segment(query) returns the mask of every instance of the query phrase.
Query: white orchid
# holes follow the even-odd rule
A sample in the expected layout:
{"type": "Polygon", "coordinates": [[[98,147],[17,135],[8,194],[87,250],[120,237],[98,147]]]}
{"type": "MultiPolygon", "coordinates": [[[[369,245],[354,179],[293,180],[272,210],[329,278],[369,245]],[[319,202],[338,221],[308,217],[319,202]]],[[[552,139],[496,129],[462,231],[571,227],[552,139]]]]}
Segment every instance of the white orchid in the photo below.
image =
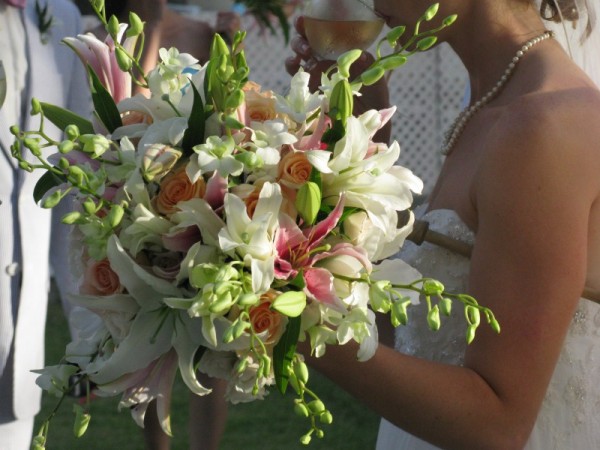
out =
{"type": "Polygon", "coordinates": [[[287,115],[294,121],[298,123],[304,123],[309,116],[317,109],[321,106],[322,101],[321,99],[322,95],[317,93],[311,93],[308,86],[309,84],[310,75],[301,68],[292,78],[290,85],[290,92],[285,96],[276,95],[277,100],[276,107],[277,112],[287,115]]]}
{"type": "Polygon", "coordinates": [[[186,169],[187,174],[194,183],[202,174],[217,171],[223,178],[232,175],[236,176],[241,174],[244,167],[243,163],[239,162],[233,155],[235,148],[235,143],[233,139],[229,137],[221,138],[217,136],[211,136],[207,138],[206,143],[197,145],[193,147],[195,154],[191,157],[186,169]]]}

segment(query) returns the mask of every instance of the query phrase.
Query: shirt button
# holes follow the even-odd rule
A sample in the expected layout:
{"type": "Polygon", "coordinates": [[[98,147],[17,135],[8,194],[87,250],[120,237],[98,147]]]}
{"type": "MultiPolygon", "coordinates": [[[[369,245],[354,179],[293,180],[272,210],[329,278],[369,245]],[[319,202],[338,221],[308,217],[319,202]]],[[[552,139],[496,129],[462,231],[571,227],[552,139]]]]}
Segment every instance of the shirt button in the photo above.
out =
{"type": "Polygon", "coordinates": [[[5,270],[8,275],[12,277],[13,276],[17,275],[19,273],[20,269],[19,263],[15,262],[14,262],[6,266],[5,270]]]}

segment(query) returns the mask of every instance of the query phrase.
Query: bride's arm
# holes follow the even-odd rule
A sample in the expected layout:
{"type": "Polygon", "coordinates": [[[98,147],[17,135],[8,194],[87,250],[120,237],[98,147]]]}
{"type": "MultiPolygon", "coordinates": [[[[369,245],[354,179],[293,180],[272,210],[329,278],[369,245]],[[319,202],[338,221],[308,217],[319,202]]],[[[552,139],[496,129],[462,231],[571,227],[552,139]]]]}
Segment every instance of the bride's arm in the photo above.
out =
{"type": "MultiPolygon", "coordinates": [[[[496,335],[485,326],[480,327],[474,343],[469,346],[464,367],[449,366],[404,355],[381,346],[373,358],[364,364],[355,362],[355,348],[347,347],[329,347],[325,358],[310,361],[316,367],[390,421],[411,433],[444,448],[468,449],[510,449],[524,447],[533,426],[585,280],[588,233],[588,219],[592,206],[598,203],[600,156],[595,143],[600,142],[600,136],[591,136],[594,125],[581,111],[600,110],[598,99],[588,104],[588,108],[564,109],[566,121],[556,120],[549,105],[535,105],[532,110],[521,104],[497,128],[499,140],[490,135],[487,155],[475,182],[472,200],[476,206],[478,222],[477,237],[473,255],[469,290],[480,302],[494,311],[502,327],[501,335],[496,335]],[[563,133],[570,125],[581,132],[563,133]]],[[[591,114],[600,122],[598,114],[591,114]]]]}

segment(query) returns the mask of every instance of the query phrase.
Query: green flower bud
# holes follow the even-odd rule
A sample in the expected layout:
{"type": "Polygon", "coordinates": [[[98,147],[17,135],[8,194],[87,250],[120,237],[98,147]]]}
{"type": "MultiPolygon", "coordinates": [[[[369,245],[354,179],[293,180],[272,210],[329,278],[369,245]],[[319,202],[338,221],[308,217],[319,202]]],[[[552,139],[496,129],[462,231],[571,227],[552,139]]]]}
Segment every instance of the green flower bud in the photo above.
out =
{"type": "Polygon", "coordinates": [[[64,154],[68,153],[73,150],[74,146],[74,145],[73,141],[69,140],[64,140],[66,141],[63,141],[59,144],[58,149],[60,153],[64,154]]]}
{"type": "Polygon", "coordinates": [[[19,168],[28,172],[32,172],[33,170],[33,169],[29,163],[25,161],[19,161],[19,168]]]}
{"type": "Polygon", "coordinates": [[[448,298],[442,298],[440,301],[440,312],[446,316],[450,316],[452,307],[452,300],[448,298]]]}
{"type": "Polygon", "coordinates": [[[79,186],[83,184],[83,180],[85,179],[86,175],[84,171],[79,167],[74,165],[71,165],[68,169],[68,175],[71,182],[74,186],[79,186]]]}
{"type": "Polygon", "coordinates": [[[50,209],[54,207],[59,203],[62,198],[62,192],[57,190],[50,195],[44,198],[42,202],[42,207],[46,209],[50,209]]]}
{"type": "Polygon", "coordinates": [[[266,378],[270,377],[271,367],[271,358],[267,355],[262,355],[261,358],[262,371],[262,376],[266,378]]]}
{"type": "Polygon", "coordinates": [[[12,125],[9,129],[11,134],[15,136],[16,136],[20,133],[20,129],[18,125],[12,125]]]}
{"type": "Polygon", "coordinates": [[[310,402],[307,405],[309,409],[313,414],[318,415],[326,411],[325,405],[322,401],[317,399],[310,402]]]}
{"type": "Polygon", "coordinates": [[[144,28],[144,24],[138,15],[134,12],[130,11],[129,14],[129,23],[130,25],[126,33],[127,37],[131,37],[136,36],[142,33],[144,28]]]}
{"type": "Polygon", "coordinates": [[[297,403],[294,407],[294,411],[298,416],[303,417],[309,417],[309,411],[307,407],[303,404],[301,403],[297,403]]]}
{"type": "Polygon", "coordinates": [[[492,318],[489,322],[491,329],[497,333],[500,333],[501,330],[499,322],[494,318],[492,318]]]}
{"type": "Polygon", "coordinates": [[[445,26],[449,26],[453,24],[457,19],[458,16],[455,14],[445,18],[443,21],[443,25],[445,26]]]}
{"type": "Polygon", "coordinates": [[[435,36],[430,36],[422,39],[417,42],[416,46],[419,51],[425,51],[431,48],[437,41],[437,37],[435,36]]]}
{"type": "Polygon", "coordinates": [[[333,422],[333,417],[330,411],[327,410],[320,414],[319,419],[321,422],[322,423],[329,425],[330,424],[333,422]]]}
{"type": "Polygon", "coordinates": [[[306,445],[310,444],[312,437],[310,432],[304,435],[300,438],[300,442],[302,445],[306,445]]]}
{"type": "Polygon", "coordinates": [[[471,344],[475,337],[477,327],[473,325],[470,325],[467,329],[466,336],[466,338],[467,344],[471,344]]]}
{"type": "Polygon", "coordinates": [[[331,112],[335,112],[337,118],[343,121],[352,114],[353,108],[353,96],[352,89],[349,82],[345,79],[338,82],[333,88],[330,99],[330,108],[331,112]]]}
{"type": "Polygon", "coordinates": [[[238,318],[234,324],[233,336],[234,340],[237,339],[242,336],[245,331],[250,327],[250,324],[247,322],[239,319],[238,318]]]}
{"type": "Polygon", "coordinates": [[[226,127],[232,129],[240,130],[244,128],[244,125],[240,122],[234,117],[230,116],[225,116],[224,120],[225,124],[226,127]]]}
{"type": "Polygon", "coordinates": [[[303,292],[295,291],[288,291],[278,296],[273,302],[271,308],[289,317],[296,317],[301,314],[306,306],[306,296],[303,292]]]}
{"type": "Polygon", "coordinates": [[[437,13],[439,9],[439,3],[434,3],[428,8],[424,14],[424,20],[429,21],[434,18],[437,13]]]}
{"type": "Polygon", "coordinates": [[[234,155],[235,159],[241,162],[246,168],[250,169],[259,168],[262,164],[262,160],[256,153],[249,151],[244,152],[238,153],[234,155]]]}
{"type": "Polygon", "coordinates": [[[405,56],[399,55],[392,55],[380,61],[379,64],[380,67],[387,71],[389,70],[393,70],[405,64],[409,60],[405,56]]]}
{"type": "Polygon", "coordinates": [[[124,72],[128,72],[132,67],[132,61],[125,51],[124,52],[121,48],[117,47],[116,49],[115,47],[115,55],[119,68],[124,72]]]}
{"type": "Polygon", "coordinates": [[[120,224],[122,219],[124,215],[124,208],[120,205],[113,205],[110,210],[106,218],[106,219],[110,226],[114,229],[120,224]]]}
{"type": "Polygon", "coordinates": [[[337,61],[338,71],[345,79],[351,77],[349,71],[351,66],[362,54],[362,50],[358,49],[354,49],[344,53],[338,57],[337,61]]]}
{"type": "Polygon", "coordinates": [[[374,283],[370,285],[369,290],[369,297],[371,305],[374,311],[385,313],[389,311],[391,304],[389,296],[389,290],[391,287],[391,283],[386,280],[382,280],[374,283]]]}
{"type": "Polygon", "coordinates": [[[260,298],[259,296],[253,293],[245,293],[241,295],[240,295],[237,300],[238,305],[242,306],[251,306],[255,305],[259,302],[260,298]]]}
{"type": "Polygon", "coordinates": [[[105,153],[110,147],[110,142],[106,137],[102,135],[92,134],[86,134],[79,137],[80,141],[83,145],[82,150],[84,152],[92,155],[98,157],[105,153]]]}
{"type": "Polygon", "coordinates": [[[65,135],[66,135],[68,139],[73,140],[77,139],[79,137],[80,133],[79,128],[75,125],[73,124],[69,124],[65,129],[65,135]]]}
{"type": "Polygon", "coordinates": [[[295,363],[293,367],[294,373],[300,382],[301,381],[305,385],[308,381],[309,377],[309,373],[307,365],[302,361],[299,361],[295,363]]]}
{"type": "Polygon", "coordinates": [[[70,168],[70,164],[69,162],[66,158],[62,157],[61,156],[58,166],[63,170],[68,170],[69,166],[70,168]]]}
{"type": "Polygon", "coordinates": [[[236,89],[226,98],[225,105],[225,109],[236,109],[243,104],[244,100],[245,100],[245,96],[244,92],[240,89],[236,89]]]}
{"type": "Polygon", "coordinates": [[[299,394],[301,393],[303,389],[294,373],[293,372],[289,374],[288,375],[288,381],[289,385],[293,388],[296,393],[299,394]]]}
{"type": "Polygon", "coordinates": [[[31,101],[31,115],[33,116],[41,113],[42,112],[42,108],[40,103],[38,99],[34,98],[32,98],[31,101]]]}
{"type": "Polygon", "coordinates": [[[442,283],[436,280],[432,279],[427,279],[423,282],[422,291],[423,289],[423,294],[427,296],[440,295],[444,292],[445,287],[442,283]]]}
{"type": "Polygon", "coordinates": [[[368,86],[374,84],[382,78],[385,73],[382,67],[376,66],[370,69],[369,69],[361,74],[361,80],[364,85],[368,86]]]}
{"type": "Polygon", "coordinates": [[[88,215],[95,215],[97,211],[97,207],[95,202],[92,199],[88,198],[82,203],[83,208],[88,215]]]}
{"type": "Polygon", "coordinates": [[[391,313],[391,321],[393,326],[396,327],[400,325],[406,325],[408,321],[407,311],[407,307],[410,301],[397,301],[392,304],[391,313]]]}
{"type": "Polygon", "coordinates": [[[222,338],[222,342],[226,344],[231,343],[234,339],[234,326],[232,325],[227,328],[223,334],[222,338]]]}
{"type": "Polygon", "coordinates": [[[386,39],[391,47],[395,47],[399,38],[403,35],[407,27],[403,26],[397,26],[389,31],[386,35],[386,39]]]}
{"type": "Polygon", "coordinates": [[[119,21],[117,17],[113,15],[109,18],[106,28],[106,29],[110,36],[114,39],[115,39],[119,32],[119,21]]]}
{"type": "Polygon", "coordinates": [[[39,142],[39,139],[35,138],[25,138],[23,141],[23,145],[30,150],[33,155],[36,156],[40,156],[41,154],[41,150],[39,142]]]}
{"type": "Polygon", "coordinates": [[[297,210],[301,217],[309,225],[313,225],[321,206],[322,195],[319,187],[315,182],[308,181],[300,187],[297,193],[295,204],[297,210]]]}
{"type": "Polygon", "coordinates": [[[436,304],[428,313],[427,317],[427,321],[429,326],[432,331],[438,331],[441,325],[439,308],[436,304]]]}
{"type": "Polygon", "coordinates": [[[324,431],[320,429],[317,429],[315,432],[315,436],[316,434],[317,438],[322,439],[324,436],[324,431]]]}
{"type": "Polygon", "coordinates": [[[73,409],[75,413],[75,419],[73,429],[74,435],[78,438],[84,435],[88,427],[89,423],[91,419],[91,415],[87,412],[78,404],[74,404],[73,409]]]}
{"type": "Polygon", "coordinates": [[[249,358],[245,357],[244,358],[238,361],[236,365],[235,370],[237,374],[242,374],[246,369],[249,362],[249,358]]]}
{"type": "Polygon", "coordinates": [[[467,318],[468,322],[476,327],[479,326],[480,322],[480,312],[476,307],[469,305],[465,307],[465,311],[467,318]]]}
{"type": "Polygon", "coordinates": [[[74,224],[80,221],[83,217],[83,215],[79,212],[75,211],[73,212],[68,213],[61,218],[61,222],[65,224],[70,225],[74,224]]]}

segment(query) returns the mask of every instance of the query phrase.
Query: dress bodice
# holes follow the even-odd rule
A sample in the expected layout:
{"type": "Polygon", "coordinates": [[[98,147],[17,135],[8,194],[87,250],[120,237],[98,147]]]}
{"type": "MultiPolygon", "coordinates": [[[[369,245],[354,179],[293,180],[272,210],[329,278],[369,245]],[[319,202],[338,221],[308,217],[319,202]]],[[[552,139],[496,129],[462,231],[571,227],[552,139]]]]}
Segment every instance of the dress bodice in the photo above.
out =
{"type": "MultiPolygon", "coordinates": [[[[526,450],[577,450],[600,449],[600,373],[600,306],[582,298],[576,311],[536,423],[527,446],[526,450]]],[[[437,332],[433,332],[423,325],[426,321],[426,308],[415,308],[410,312],[408,325],[396,329],[395,348],[403,353],[456,365],[463,363],[466,346],[464,317],[459,311],[460,305],[455,304],[451,317],[442,317],[442,328],[437,332]]],[[[426,276],[442,281],[448,290],[456,292],[466,292],[470,264],[468,258],[427,242],[419,246],[411,242],[406,242],[399,256],[426,276]]],[[[416,215],[428,221],[431,229],[471,244],[476,240],[474,234],[453,210],[433,210],[425,213],[426,204],[415,210],[416,215]]],[[[429,450],[437,448],[397,428],[383,419],[376,450],[429,450]]]]}

